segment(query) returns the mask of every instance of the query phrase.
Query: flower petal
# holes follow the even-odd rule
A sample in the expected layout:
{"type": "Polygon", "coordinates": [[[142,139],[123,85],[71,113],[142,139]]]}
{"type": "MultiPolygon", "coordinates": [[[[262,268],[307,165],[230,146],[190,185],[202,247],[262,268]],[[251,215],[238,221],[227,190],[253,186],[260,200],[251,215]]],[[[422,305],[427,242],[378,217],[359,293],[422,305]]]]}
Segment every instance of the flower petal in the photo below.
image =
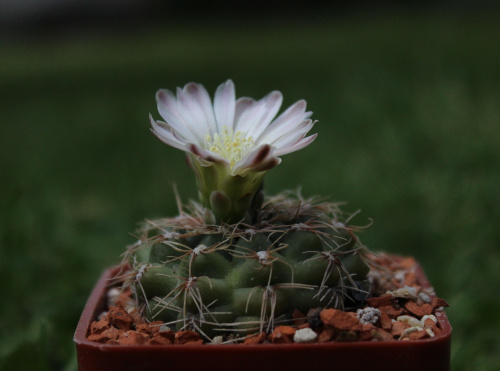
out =
{"type": "Polygon", "coordinates": [[[177,99],[170,90],[161,89],[156,92],[156,98],[158,110],[163,119],[177,132],[188,141],[192,142],[196,141],[197,142],[203,138],[199,136],[196,126],[192,126],[190,122],[186,122],[179,111],[177,99]]]}
{"type": "Polygon", "coordinates": [[[238,122],[235,122],[235,131],[240,131],[246,134],[247,137],[257,137],[263,132],[279,111],[282,101],[282,94],[278,91],[273,91],[263,98],[248,107],[241,113],[238,122]]]}
{"type": "Polygon", "coordinates": [[[252,170],[257,172],[266,171],[270,170],[276,166],[281,163],[281,159],[278,157],[271,157],[266,160],[260,163],[259,165],[252,167],[252,170]]]}
{"type": "Polygon", "coordinates": [[[190,125],[197,128],[199,137],[203,140],[208,131],[213,134],[216,131],[215,118],[212,105],[211,100],[206,90],[202,85],[194,83],[187,83],[183,89],[177,88],[177,96],[179,111],[184,120],[190,123],[190,125]]]}
{"type": "Polygon", "coordinates": [[[217,130],[219,132],[225,126],[232,129],[235,113],[235,89],[234,84],[231,80],[227,80],[225,83],[220,85],[217,89],[214,98],[214,108],[217,130]]]}
{"type": "Polygon", "coordinates": [[[179,149],[184,150],[185,145],[182,141],[178,140],[172,132],[170,127],[165,123],[159,121],[155,122],[151,115],[150,116],[151,130],[155,136],[163,142],[175,148],[179,149]]]}
{"type": "Polygon", "coordinates": [[[255,137],[255,143],[259,144],[264,142],[268,143],[272,142],[283,135],[283,132],[294,132],[294,127],[299,125],[310,116],[313,112],[305,112],[306,106],[306,101],[300,100],[287,109],[279,116],[261,133],[259,137],[255,137]]]}
{"type": "Polygon", "coordinates": [[[275,156],[280,156],[288,154],[299,150],[307,146],[315,140],[318,134],[314,134],[310,136],[302,139],[290,146],[279,149],[275,151],[275,156]]]}
{"type": "Polygon", "coordinates": [[[246,169],[257,167],[264,162],[270,158],[273,154],[272,148],[269,144],[264,144],[255,149],[244,158],[235,164],[232,170],[234,174],[240,173],[246,169]]]}
{"type": "Polygon", "coordinates": [[[237,100],[236,99],[235,108],[235,113],[233,125],[232,127],[234,132],[238,131],[238,124],[243,113],[244,113],[248,110],[252,109],[251,107],[255,105],[256,101],[254,99],[247,97],[242,97],[237,100]]]}
{"type": "MultiPolygon", "coordinates": [[[[273,140],[268,143],[272,145],[276,148],[280,148],[288,146],[294,144],[305,136],[311,129],[316,123],[309,119],[302,122],[289,130],[285,130],[281,132],[281,136],[273,140]]],[[[268,139],[266,137],[266,142],[268,139]]]]}
{"type": "Polygon", "coordinates": [[[225,159],[217,154],[214,153],[210,151],[207,151],[192,143],[187,143],[185,149],[186,147],[187,151],[197,156],[203,160],[209,162],[229,165],[229,162],[225,159]]]}

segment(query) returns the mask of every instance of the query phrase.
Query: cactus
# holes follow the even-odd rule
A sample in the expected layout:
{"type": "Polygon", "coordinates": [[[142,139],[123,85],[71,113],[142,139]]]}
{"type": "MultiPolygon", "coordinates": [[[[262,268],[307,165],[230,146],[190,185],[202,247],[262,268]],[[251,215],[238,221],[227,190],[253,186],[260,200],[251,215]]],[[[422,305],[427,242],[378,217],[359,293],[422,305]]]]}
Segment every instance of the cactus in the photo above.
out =
{"type": "Polygon", "coordinates": [[[262,181],[266,172],[281,162],[280,156],[304,148],[315,139],[317,135],[305,136],[314,124],[305,110],[306,101],[298,101],[273,120],[281,105],[281,93],[274,91],[258,102],[248,98],[235,99],[234,86],[230,79],[216,90],[213,107],[204,86],[192,83],[177,91],[177,97],[167,89],[157,92],[158,109],[166,122],[150,120],[153,133],[163,142],[186,152],[188,163],[195,173],[201,203],[192,202],[185,208],[178,201],[180,216],[150,222],[138,231],[138,242],[127,249],[124,260],[131,267],[130,278],[124,284],[133,288],[137,305],[149,321],[161,320],[180,329],[196,330],[209,339],[216,335],[236,333],[243,334],[272,330],[275,325],[285,323],[298,311],[304,314],[313,308],[355,308],[365,300],[369,292],[369,253],[354,233],[360,228],[349,225],[350,218],[345,219],[337,204],[294,196],[288,191],[264,201],[262,181]]]}
{"type": "Polygon", "coordinates": [[[289,321],[295,309],[305,314],[310,308],[329,307],[342,309],[362,303],[369,292],[367,251],[354,232],[358,229],[343,222],[341,212],[336,204],[290,197],[283,195],[268,200],[256,213],[255,222],[250,225],[245,223],[212,225],[205,223],[201,206],[193,203],[192,212],[183,212],[179,217],[148,222],[140,231],[140,241],[128,249],[127,256],[134,269],[132,285],[139,303],[145,310],[147,319],[151,321],[159,320],[176,325],[177,329],[190,329],[198,331],[208,337],[229,332],[242,332],[270,331],[275,324],[289,321]]]}

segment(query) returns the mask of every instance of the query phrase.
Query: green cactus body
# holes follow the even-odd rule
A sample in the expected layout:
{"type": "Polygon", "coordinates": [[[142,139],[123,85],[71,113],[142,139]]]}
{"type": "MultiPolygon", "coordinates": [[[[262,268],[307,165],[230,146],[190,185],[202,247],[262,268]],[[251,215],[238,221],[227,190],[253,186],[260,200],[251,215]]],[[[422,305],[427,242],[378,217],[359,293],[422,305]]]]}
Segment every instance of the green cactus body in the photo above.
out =
{"type": "Polygon", "coordinates": [[[177,329],[194,329],[209,337],[234,332],[270,331],[276,323],[285,323],[296,309],[306,314],[310,308],[355,306],[356,302],[349,295],[349,290],[364,293],[367,287],[367,274],[369,270],[365,248],[354,234],[355,228],[339,223],[340,213],[335,204],[325,203],[316,204],[281,197],[266,202],[256,214],[256,221],[250,225],[239,224],[204,225],[202,216],[195,213],[155,222],[154,227],[145,227],[141,244],[128,253],[135,270],[134,286],[138,301],[142,303],[147,317],[150,321],[161,320],[176,325],[177,329]]]}

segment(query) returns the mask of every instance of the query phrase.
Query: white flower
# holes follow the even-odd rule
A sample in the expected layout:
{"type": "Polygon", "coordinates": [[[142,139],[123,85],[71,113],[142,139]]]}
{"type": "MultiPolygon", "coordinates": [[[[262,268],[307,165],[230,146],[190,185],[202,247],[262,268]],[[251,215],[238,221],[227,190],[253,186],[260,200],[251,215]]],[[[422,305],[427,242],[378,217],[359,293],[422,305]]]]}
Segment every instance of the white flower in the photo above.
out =
{"type": "Polygon", "coordinates": [[[229,80],[219,86],[215,94],[213,106],[209,95],[201,84],[189,83],[182,88],[178,88],[176,97],[171,91],[162,89],[157,92],[156,97],[159,112],[165,121],[156,121],[150,116],[153,133],[162,141],[171,146],[187,152],[199,158],[206,166],[211,163],[226,164],[231,175],[242,174],[249,170],[258,171],[268,170],[281,162],[280,156],[302,149],[313,141],[317,134],[305,137],[314,124],[309,118],[313,112],[306,112],[306,102],[302,100],[297,102],[275,119],[282,102],[282,94],[278,91],[273,91],[259,101],[244,97],[235,100],[235,90],[233,81],[229,80]]]}
{"type": "Polygon", "coordinates": [[[156,96],[158,111],[165,121],[155,121],[150,114],[152,132],[163,142],[187,153],[188,162],[197,175],[197,182],[202,201],[218,216],[240,217],[247,211],[254,196],[262,182],[262,178],[266,172],[281,162],[280,156],[302,149],[311,143],[317,135],[306,136],[315,123],[310,118],[312,112],[306,112],[306,102],[301,100],[292,105],[276,118],[282,102],[282,94],[278,91],[273,91],[259,101],[245,97],[236,99],[234,83],[229,80],[217,87],[213,102],[203,86],[195,83],[189,83],[182,88],[177,88],[176,96],[171,91],[162,89],[157,92],[156,96]]]}

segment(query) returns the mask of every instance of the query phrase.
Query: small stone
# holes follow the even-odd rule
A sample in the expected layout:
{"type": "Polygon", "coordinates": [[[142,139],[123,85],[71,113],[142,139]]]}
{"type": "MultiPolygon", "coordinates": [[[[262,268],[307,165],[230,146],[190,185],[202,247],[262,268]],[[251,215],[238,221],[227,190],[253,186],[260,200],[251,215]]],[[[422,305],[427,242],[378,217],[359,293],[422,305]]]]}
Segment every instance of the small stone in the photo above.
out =
{"type": "Polygon", "coordinates": [[[87,337],[87,340],[103,344],[107,343],[110,339],[106,336],[102,334],[92,334],[87,337]]]}
{"type": "Polygon", "coordinates": [[[154,335],[153,334],[152,331],[148,325],[148,324],[143,323],[145,324],[138,324],[136,327],[136,331],[147,335],[150,336],[154,335]]]}
{"type": "Polygon", "coordinates": [[[166,331],[161,331],[155,336],[159,336],[168,339],[172,345],[175,341],[175,334],[176,334],[173,330],[170,330],[166,331]]]}
{"type": "Polygon", "coordinates": [[[420,292],[418,295],[418,297],[422,302],[427,303],[431,303],[431,299],[429,295],[424,292],[420,292]]]}
{"type": "Polygon", "coordinates": [[[149,340],[148,340],[146,344],[149,345],[169,345],[174,344],[170,340],[162,336],[158,335],[155,336],[149,340]]]}
{"type": "Polygon", "coordinates": [[[105,319],[106,319],[106,317],[108,313],[107,311],[105,311],[101,312],[97,317],[98,322],[99,321],[105,319]]]}
{"type": "Polygon", "coordinates": [[[149,328],[152,334],[155,335],[159,333],[162,326],[163,326],[163,322],[161,321],[155,321],[149,323],[149,328]]]}
{"type": "Polygon", "coordinates": [[[438,335],[443,331],[435,324],[433,325],[427,325],[423,328],[427,330],[429,329],[434,333],[434,335],[438,335]]]}
{"type": "Polygon", "coordinates": [[[432,305],[427,303],[424,303],[424,304],[420,306],[415,303],[416,302],[408,301],[404,306],[407,310],[418,317],[422,317],[426,315],[432,314],[433,310],[432,305]]]}
{"type": "Polygon", "coordinates": [[[384,330],[388,332],[391,332],[392,328],[392,322],[390,317],[385,312],[381,312],[379,323],[381,328],[384,330]]]}
{"type": "Polygon", "coordinates": [[[375,330],[375,326],[371,324],[364,324],[362,328],[361,332],[359,332],[358,339],[361,341],[365,341],[372,340],[372,334],[375,330]]]}
{"type": "Polygon", "coordinates": [[[217,345],[218,345],[222,344],[224,340],[223,336],[219,335],[220,336],[216,336],[211,340],[210,344],[217,345]]]}
{"type": "Polygon", "coordinates": [[[175,333],[174,345],[175,344],[179,344],[198,343],[200,340],[202,344],[203,342],[199,334],[195,332],[190,330],[185,330],[187,331],[179,331],[175,333]]]}
{"type": "Polygon", "coordinates": [[[121,294],[121,290],[117,288],[112,288],[108,291],[107,296],[107,301],[108,307],[110,307],[115,306],[117,301],[121,294]]]}
{"type": "Polygon", "coordinates": [[[413,326],[408,328],[403,331],[400,337],[400,340],[407,338],[410,338],[410,335],[414,332],[424,331],[423,330],[420,326],[413,326]]]}
{"type": "Polygon", "coordinates": [[[445,307],[449,307],[449,304],[444,300],[436,297],[432,300],[431,305],[433,308],[433,310],[437,310],[438,308],[445,307]]]}
{"type": "Polygon", "coordinates": [[[357,331],[361,331],[362,325],[355,313],[349,314],[349,313],[334,309],[326,309],[321,311],[320,316],[321,320],[326,326],[330,326],[338,330],[343,331],[350,331],[348,330],[357,331]]]}
{"type": "Polygon", "coordinates": [[[321,308],[313,308],[308,311],[307,316],[307,321],[311,328],[315,328],[320,326],[323,325],[320,318],[321,308]]]}
{"type": "Polygon", "coordinates": [[[379,319],[381,314],[380,310],[377,309],[372,307],[367,307],[362,309],[358,309],[357,314],[357,316],[360,321],[363,325],[366,324],[376,324],[379,319]]]}
{"type": "Polygon", "coordinates": [[[437,318],[433,315],[426,315],[422,317],[420,321],[421,321],[422,326],[429,325],[429,326],[437,323],[437,318]]]}
{"type": "Polygon", "coordinates": [[[367,299],[366,302],[370,307],[373,307],[378,308],[382,306],[392,306],[393,302],[393,297],[391,294],[387,294],[382,296],[367,299]]]}
{"type": "Polygon", "coordinates": [[[297,330],[289,326],[277,326],[269,337],[270,342],[281,344],[286,343],[292,343],[293,341],[293,337],[296,331],[297,330]]]}
{"type": "Polygon", "coordinates": [[[427,331],[430,336],[431,337],[435,337],[433,336],[438,335],[441,333],[441,329],[437,326],[437,318],[433,315],[425,315],[421,320],[422,327],[427,331]]]}
{"type": "Polygon", "coordinates": [[[105,320],[101,320],[99,321],[94,321],[91,325],[90,333],[93,334],[100,334],[111,327],[109,321],[105,320]]]}
{"type": "Polygon", "coordinates": [[[388,293],[389,294],[396,298],[410,299],[411,300],[415,301],[418,299],[417,295],[417,291],[414,287],[405,286],[404,287],[388,293]]]}
{"type": "Polygon", "coordinates": [[[262,332],[260,333],[250,337],[246,338],[243,343],[245,345],[260,344],[267,340],[267,336],[265,332],[262,332]]]}
{"type": "Polygon", "coordinates": [[[417,327],[421,327],[421,321],[416,318],[411,316],[405,315],[397,317],[397,321],[409,323],[408,324],[413,327],[419,326],[417,327]]]}
{"type": "Polygon", "coordinates": [[[391,305],[389,306],[385,306],[379,307],[379,309],[381,312],[385,312],[391,319],[395,319],[399,316],[403,315],[404,311],[404,309],[402,308],[397,309],[393,306],[391,305]]]}
{"type": "Polygon", "coordinates": [[[373,331],[372,330],[372,335],[373,339],[382,341],[386,341],[393,340],[393,338],[392,334],[380,328],[375,327],[373,331]]]}
{"type": "Polygon", "coordinates": [[[431,338],[435,336],[435,334],[431,328],[429,327],[425,327],[424,329],[431,338]]]}
{"type": "Polygon", "coordinates": [[[408,323],[399,321],[396,321],[392,323],[392,327],[391,334],[395,337],[399,337],[402,335],[403,331],[410,327],[410,325],[408,323]]]}
{"type": "Polygon", "coordinates": [[[108,312],[107,317],[108,321],[114,326],[119,329],[126,330],[131,330],[134,322],[134,318],[126,312],[123,308],[117,307],[111,307],[108,312]]]}
{"type": "Polygon", "coordinates": [[[331,327],[326,327],[320,332],[317,340],[321,343],[331,341],[332,339],[335,335],[336,334],[335,329],[334,329],[331,327]]]}
{"type": "Polygon", "coordinates": [[[172,331],[170,327],[166,325],[162,325],[161,327],[160,325],[159,332],[165,332],[172,331]]]}
{"type": "Polygon", "coordinates": [[[296,331],[293,337],[293,341],[299,343],[311,343],[316,341],[318,337],[318,335],[310,328],[304,328],[296,331]]]}
{"type": "Polygon", "coordinates": [[[149,337],[141,333],[134,331],[130,330],[130,331],[123,332],[120,336],[118,340],[121,345],[140,345],[146,343],[147,340],[149,340],[149,337]]]}
{"type": "Polygon", "coordinates": [[[117,329],[114,327],[110,327],[100,334],[105,337],[109,340],[113,339],[117,340],[119,337],[124,331],[125,330],[117,329]]]}
{"type": "Polygon", "coordinates": [[[411,340],[419,340],[430,336],[426,330],[418,330],[420,331],[415,331],[409,334],[410,341],[411,340]]]}

